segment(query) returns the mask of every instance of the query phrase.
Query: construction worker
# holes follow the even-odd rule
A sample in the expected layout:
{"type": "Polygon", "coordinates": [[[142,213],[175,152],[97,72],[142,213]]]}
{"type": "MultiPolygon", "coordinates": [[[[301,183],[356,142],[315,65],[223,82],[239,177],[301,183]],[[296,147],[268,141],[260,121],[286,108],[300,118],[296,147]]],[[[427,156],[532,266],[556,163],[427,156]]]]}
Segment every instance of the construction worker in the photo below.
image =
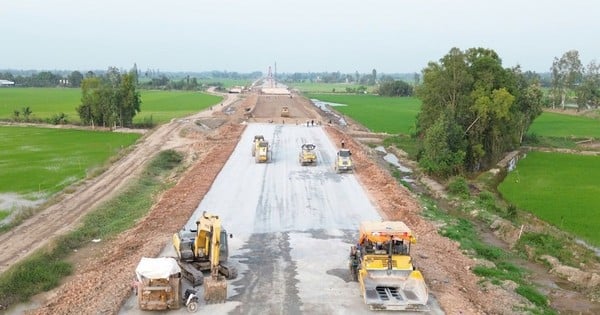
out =
{"type": "Polygon", "coordinates": [[[341,141],[341,148],[345,148],[345,142],[343,138],[341,141]]]}

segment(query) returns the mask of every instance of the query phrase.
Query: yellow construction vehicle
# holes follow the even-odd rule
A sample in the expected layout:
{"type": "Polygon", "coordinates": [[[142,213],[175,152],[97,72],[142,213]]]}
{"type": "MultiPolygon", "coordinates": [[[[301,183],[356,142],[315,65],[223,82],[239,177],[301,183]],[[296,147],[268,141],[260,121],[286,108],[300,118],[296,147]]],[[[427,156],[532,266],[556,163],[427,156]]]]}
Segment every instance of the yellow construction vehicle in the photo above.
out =
{"type": "Polygon", "coordinates": [[[361,223],[359,239],[356,246],[352,246],[350,251],[349,266],[352,279],[360,283],[360,291],[365,303],[373,310],[428,311],[428,290],[422,274],[413,264],[410,254],[410,248],[416,241],[411,231],[402,221],[367,221],[361,223]]]}
{"type": "Polygon", "coordinates": [[[348,149],[342,149],[337,152],[334,166],[334,170],[338,173],[345,172],[351,172],[355,169],[354,168],[353,162],[351,158],[352,152],[348,149]]]}
{"type": "Polygon", "coordinates": [[[299,154],[299,162],[302,166],[309,165],[316,165],[317,163],[317,157],[315,151],[316,146],[313,144],[307,143],[309,144],[304,144],[301,146],[301,150],[299,154]]]}
{"type": "Polygon", "coordinates": [[[265,140],[264,136],[260,135],[255,135],[254,138],[252,145],[252,150],[251,150],[253,158],[255,156],[257,147],[261,141],[265,141],[265,140]]]}
{"type": "Polygon", "coordinates": [[[263,141],[259,141],[256,143],[255,158],[255,162],[258,163],[266,163],[270,161],[271,159],[271,152],[270,148],[269,143],[268,141],[262,140],[263,141]]]}
{"type": "Polygon", "coordinates": [[[283,106],[281,112],[281,117],[290,117],[289,109],[288,106],[283,106]]]}
{"type": "Polygon", "coordinates": [[[227,231],[221,227],[221,222],[218,216],[209,214],[204,211],[202,215],[196,223],[198,229],[189,231],[183,230],[173,235],[173,244],[179,258],[178,263],[181,268],[183,276],[191,282],[193,286],[204,284],[204,298],[207,303],[216,303],[225,301],[227,294],[227,283],[226,279],[236,279],[238,270],[226,264],[228,256],[227,231]],[[210,271],[211,276],[204,281],[203,271],[210,271]]]}

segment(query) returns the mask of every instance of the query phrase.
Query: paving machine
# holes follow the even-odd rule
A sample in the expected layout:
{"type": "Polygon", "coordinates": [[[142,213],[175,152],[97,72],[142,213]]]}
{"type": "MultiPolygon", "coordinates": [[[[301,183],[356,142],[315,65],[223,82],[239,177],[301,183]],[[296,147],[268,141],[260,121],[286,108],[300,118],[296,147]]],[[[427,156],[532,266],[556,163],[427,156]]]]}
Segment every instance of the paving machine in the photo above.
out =
{"type": "Polygon", "coordinates": [[[183,276],[187,279],[195,286],[204,284],[204,298],[207,303],[215,303],[224,302],[227,296],[227,283],[226,279],[235,279],[237,276],[237,270],[233,267],[227,265],[228,251],[228,247],[227,240],[228,236],[226,230],[222,229],[221,222],[218,216],[209,214],[204,211],[202,215],[196,223],[198,229],[189,231],[183,230],[173,236],[173,244],[179,259],[178,263],[181,268],[183,276]],[[204,279],[203,271],[210,271],[210,278],[204,279]]]}
{"type": "Polygon", "coordinates": [[[428,311],[428,290],[421,272],[413,265],[410,253],[410,248],[416,241],[411,231],[402,221],[367,221],[361,223],[359,239],[356,246],[351,247],[349,262],[350,273],[354,281],[358,281],[360,285],[360,291],[365,303],[373,310],[428,311]]]}
{"type": "Polygon", "coordinates": [[[317,163],[317,157],[315,151],[316,146],[313,144],[304,144],[301,146],[301,150],[299,154],[299,162],[302,166],[309,165],[316,165],[317,163]]]}
{"type": "Polygon", "coordinates": [[[179,309],[182,303],[181,294],[181,270],[175,259],[166,257],[160,258],[150,258],[142,257],[135,271],[136,275],[136,280],[134,289],[137,295],[138,307],[142,310],[158,310],[179,309]]]}
{"type": "Polygon", "coordinates": [[[348,149],[342,149],[337,152],[335,161],[334,168],[337,173],[347,172],[351,172],[355,169],[354,168],[353,162],[351,158],[352,152],[348,149]]]}

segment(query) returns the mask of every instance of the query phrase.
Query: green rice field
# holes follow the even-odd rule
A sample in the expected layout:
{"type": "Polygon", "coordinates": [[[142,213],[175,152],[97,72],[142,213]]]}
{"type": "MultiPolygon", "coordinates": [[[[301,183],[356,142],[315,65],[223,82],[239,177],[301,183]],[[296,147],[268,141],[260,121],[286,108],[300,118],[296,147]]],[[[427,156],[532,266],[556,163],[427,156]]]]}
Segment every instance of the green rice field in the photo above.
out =
{"type": "MultiPolygon", "coordinates": [[[[15,110],[20,110],[25,107],[30,107],[33,119],[44,119],[49,118],[61,112],[67,114],[69,122],[80,122],[76,109],[80,105],[81,90],[73,88],[2,88],[0,92],[0,119],[11,119],[15,110]]],[[[157,91],[141,90],[141,111],[134,118],[134,124],[150,120],[155,123],[164,123],[173,118],[185,116],[205,109],[222,101],[220,97],[197,92],[181,91],[157,91]]]]}
{"type": "Polygon", "coordinates": [[[86,177],[88,171],[96,167],[100,167],[107,162],[109,158],[117,153],[122,149],[134,143],[141,135],[133,133],[122,133],[29,127],[7,126],[0,126],[0,153],[0,193],[16,193],[31,199],[42,198],[59,191],[71,184],[86,177]]]}
{"type": "MultiPolygon", "coordinates": [[[[290,84],[290,88],[296,89],[304,93],[345,93],[347,88],[355,89],[359,87],[359,84],[339,83],[326,83],[306,82],[301,83],[294,83],[290,84]]],[[[374,88],[368,86],[366,90],[370,91],[374,88]]]]}
{"type": "Polygon", "coordinates": [[[536,119],[527,132],[540,136],[551,137],[564,137],[585,138],[589,137],[600,138],[600,120],[584,117],[561,114],[545,112],[536,119]]]}
{"type": "Polygon", "coordinates": [[[386,97],[371,95],[331,94],[309,94],[306,96],[312,99],[317,99],[322,101],[348,105],[349,106],[336,106],[335,110],[350,117],[375,132],[386,132],[392,134],[409,134],[414,133],[415,127],[416,117],[421,107],[421,101],[414,97],[386,97]]]}
{"type": "Polygon", "coordinates": [[[508,174],[504,181],[497,187],[506,200],[516,205],[521,209],[531,212],[542,219],[595,245],[600,247],[600,234],[597,229],[600,224],[600,173],[600,157],[557,153],[529,152],[525,158],[519,161],[516,169],[508,174]]]}
{"type": "Polygon", "coordinates": [[[171,91],[153,91],[141,90],[141,96],[142,100],[141,111],[134,118],[134,123],[141,122],[151,117],[153,122],[158,123],[168,122],[171,118],[183,117],[205,109],[213,105],[218,104],[222,101],[222,97],[195,92],[171,91]]]}

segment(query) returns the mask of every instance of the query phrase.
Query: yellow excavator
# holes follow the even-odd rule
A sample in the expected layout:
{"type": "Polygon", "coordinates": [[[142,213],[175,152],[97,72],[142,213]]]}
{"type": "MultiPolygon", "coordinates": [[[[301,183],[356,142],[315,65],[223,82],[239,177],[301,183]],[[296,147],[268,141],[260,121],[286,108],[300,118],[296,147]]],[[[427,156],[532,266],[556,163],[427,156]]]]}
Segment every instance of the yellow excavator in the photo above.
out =
{"type": "Polygon", "coordinates": [[[359,282],[361,294],[365,303],[373,310],[422,311],[428,311],[428,290],[422,274],[413,264],[410,254],[410,246],[417,242],[411,231],[402,221],[367,221],[361,223],[359,240],[356,245],[351,247],[349,262],[350,272],[353,280],[359,282]]]}
{"type": "Polygon", "coordinates": [[[204,211],[202,215],[196,223],[198,229],[189,231],[183,230],[173,235],[173,244],[178,256],[178,263],[181,268],[182,275],[191,282],[193,286],[204,285],[204,298],[207,303],[220,303],[225,302],[227,295],[227,283],[226,279],[235,279],[237,276],[237,269],[227,265],[228,252],[227,235],[226,229],[222,229],[220,217],[209,214],[204,211]],[[205,280],[204,278],[203,271],[210,271],[210,277],[205,280]]]}

